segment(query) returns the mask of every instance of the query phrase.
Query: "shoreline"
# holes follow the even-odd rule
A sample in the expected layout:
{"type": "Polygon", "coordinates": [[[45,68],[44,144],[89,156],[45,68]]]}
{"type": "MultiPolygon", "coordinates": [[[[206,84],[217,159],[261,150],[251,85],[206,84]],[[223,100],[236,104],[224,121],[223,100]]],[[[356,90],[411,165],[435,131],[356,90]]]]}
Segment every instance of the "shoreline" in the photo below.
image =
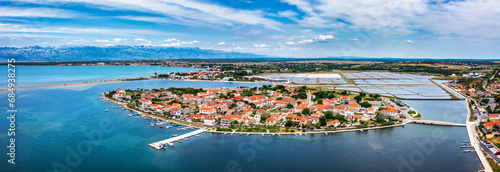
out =
{"type": "Polygon", "coordinates": [[[478,122],[472,122],[469,120],[471,115],[471,109],[469,108],[469,104],[471,100],[468,98],[463,96],[454,90],[447,86],[443,84],[444,86],[450,90],[455,94],[461,96],[466,101],[467,105],[466,126],[467,134],[469,138],[470,143],[473,147],[484,169],[484,170],[488,172],[493,171],[491,166],[490,165],[483,152],[483,150],[476,141],[477,140],[473,137],[477,137],[476,127],[477,123],[478,122]]]}
{"type": "MultiPolygon", "coordinates": [[[[67,86],[80,85],[91,84],[106,83],[110,82],[114,82],[127,81],[123,79],[115,79],[117,80],[113,80],[97,81],[91,81],[83,82],[71,83],[57,84],[45,85],[33,86],[17,87],[14,89],[24,89],[41,88],[52,87],[67,86]]],[[[0,91],[4,91],[10,89],[8,88],[0,88],[0,91]]]]}
{"type": "MultiPolygon", "coordinates": [[[[335,134],[333,133],[350,132],[357,131],[372,130],[377,129],[392,128],[406,125],[406,123],[399,123],[401,124],[396,124],[384,126],[380,126],[364,128],[357,128],[341,130],[316,131],[309,131],[303,132],[299,130],[296,131],[298,132],[278,132],[270,133],[272,132],[267,133],[257,132],[239,132],[217,131],[207,130],[204,132],[217,133],[223,134],[225,133],[244,134],[263,135],[261,134],[268,135],[276,134],[293,135],[298,133],[307,134],[321,134],[330,133],[335,134]]],[[[174,123],[183,125],[199,129],[203,129],[207,128],[212,129],[216,129],[214,128],[209,128],[209,126],[197,125],[178,121],[155,115],[150,114],[134,109],[132,109],[126,106],[122,103],[104,96],[105,99],[117,104],[122,105],[128,110],[147,116],[164,120],[174,123]]]]}
{"type": "MultiPolygon", "coordinates": [[[[42,88],[50,87],[69,86],[78,85],[93,84],[104,83],[115,82],[128,81],[147,80],[161,80],[163,79],[143,79],[131,78],[127,78],[125,79],[116,79],[112,80],[96,81],[90,81],[71,83],[55,84],[45,85],[31,86],[17,87],[14,89],[23,89],[42,88]]],[[[246,83],[265,84],[272,84],[273,86],[273,83],[266,83],[252,82],[232,81],[223,81],[203,80],[163,80],[165,81],[189,81],[208,82],[216,82],[235,83],[246,83]]],[[[9,89],[10,88],[0,88],[0,91],[5,91],[9,89]]]]}

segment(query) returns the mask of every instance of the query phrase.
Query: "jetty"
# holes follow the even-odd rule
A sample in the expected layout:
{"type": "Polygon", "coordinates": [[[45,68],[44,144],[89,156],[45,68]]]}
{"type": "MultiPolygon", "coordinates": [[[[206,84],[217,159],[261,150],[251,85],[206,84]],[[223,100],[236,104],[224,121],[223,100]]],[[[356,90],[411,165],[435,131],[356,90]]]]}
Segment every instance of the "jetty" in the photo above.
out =
{"type": "Polygon", "coordinates": [[[413,120],[409,122],[414,123],[421,124],[432,125],[449,126],[466,127],[466,124],[462,124],[450,122],[439,121],[429,120],[413,120]]]}
{"type": "Polygon", "coordinates": [[[154,148],[160,145],[164,145],[165,144],[170,143],[181,140],[185,138],[191,137],[197,135],[206,131],[205,129],[201,129],[191,132],[178,136],[164,140],[152,143],[151,143],[148,145],[154,148]]]}

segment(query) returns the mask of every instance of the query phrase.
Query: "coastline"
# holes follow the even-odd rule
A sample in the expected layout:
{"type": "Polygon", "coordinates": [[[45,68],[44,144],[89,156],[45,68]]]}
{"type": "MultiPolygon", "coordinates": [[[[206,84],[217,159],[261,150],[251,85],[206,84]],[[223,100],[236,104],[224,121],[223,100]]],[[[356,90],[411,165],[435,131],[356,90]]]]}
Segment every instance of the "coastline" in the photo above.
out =
{"type": "MultiPolygon", "coordinates": [[[[16,89],[23,89],[40,88],[50,87],[67,86],[78,85],[93,84],[102,83],[115,82],[126,81],[126,79],[117,79],[115,80],[96,81],[91,81],[85,82],[71,83],[57,84],[47,85],[33,86],[19,87],[14,88],[16,89]]],[[[4,91],[10,89],[8,88],[0,88],[0,91],[4,91]]]]}
{"type": "MultiPolygon", "coordinates": [[[[397,127],[406,125],[406,123],[399,123],[401,124],[396,124],[384,126],[380,126],[364,128],[359,128],[340,130],[317,131],[309,131],[303,132],[299,131],[295,132],[277,132],[273,133],[269,132],[270,133],[254,132],[235,132],[219,131],[207,130],[204,132],[218,133],[222,134],[227,133],[241,134],[268,135],[276,134],[293,135],[297,133],[310,134],[324,134],[326,133],[331,134],[343,132],[349,132],[360,131],[369,130],[380,129],[397,127]]],[[[134,109],[132,109],[126,106],[122,103],[104,96],[105,99],[117,104],[122,105],[128,110],[147,116],[164,120],[174,123],[183,125],[199,129],[204,129],[208,128],[208,126],[198,125],[193,124],[179,121],[170,119],[163,117],[150,114],[134,109]]],[[[209,129],[213,129],[215,128],[211,128],[209,129]]]]}
{"type": "MultiPolygon", "coordinates": [[[[130,81],[139,80],[136,78],[127,78],[125,79],[106,80],[102,81],[89,81],[73,83],[54,84],[48,85],[30,86],[20,87],[16,87],[16,89],[23,89],[42,88],[50,87],[69,86],[78,85],[93,84],[104,83],[115,82],[126,81],[130,81]]],[[[274,83],[254,82],[231,81],[223,81],[203,80],[164,80],[167,81],[189,81],[208,82],[216,82],[235,83],[245,83],[270,84],[274,85],[274,83]]],[[[9,89],[10,88],[0,88],[0,91],[5,91],[9,89]]],[[[143,80],[157,80],[155,79],[140,79],[143,80]]]]}
{"type": "Polygon", "coordinates": [[[469,121],[471,113],[471,109],[469,108],[469,104],[471,100],[469,98],[465,97],[458,93],[453,89],[443,84],[443,86],[447,88],[457,95],[458,95],[464,98],[467,103],[467,113],[466,124],[466,128],[470,143],[473,146],[476,153],[483,167],[486,172],[490,172],[493,171],[492,168],[489,163],[484,154],[482,149],[479,145],[474,137],[477,137],[477,132],[476,134],[475,128],[477,124],[477,122],[473,122],[469,121]]]}

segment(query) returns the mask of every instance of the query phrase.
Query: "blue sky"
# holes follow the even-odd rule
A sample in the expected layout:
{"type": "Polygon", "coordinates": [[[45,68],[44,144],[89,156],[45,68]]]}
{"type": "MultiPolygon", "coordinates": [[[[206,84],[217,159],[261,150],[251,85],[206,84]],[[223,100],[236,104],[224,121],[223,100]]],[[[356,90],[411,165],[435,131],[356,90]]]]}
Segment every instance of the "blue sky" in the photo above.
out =
{"type": "Polygon", "coordinates": [[[500,58],[500,0],[462,0],[458,1],[446,0],[321,0],[317,1],[299,0],[215,0],[209,1],[187,0],[17,0],[0,2],[0,46],[81,46],[142,45],[184,47],[195,47],[218,50],[244,52],[284,57],[323,57],[334,56],[447,58],[500,58]]]}

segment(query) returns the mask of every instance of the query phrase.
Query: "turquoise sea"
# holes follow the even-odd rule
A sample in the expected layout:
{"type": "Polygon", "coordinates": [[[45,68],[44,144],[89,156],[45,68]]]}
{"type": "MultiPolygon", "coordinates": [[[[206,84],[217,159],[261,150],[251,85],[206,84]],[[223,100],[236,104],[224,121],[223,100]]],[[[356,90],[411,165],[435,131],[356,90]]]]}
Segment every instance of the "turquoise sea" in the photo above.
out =
{"type": "MultiPolygon", "coordinates": [[[[8,165],[5,146],[9,143],[7,133],[9,123],[6,117],[0,118],[0,145],[2,145],[0,160],[0,171],[131,171],[289,171],[473,171],[480,169],[480,163],[475,153],[464,153],[460,146],[463,141],[468,139],[465,127],[447,127],[413,124],[401,127],[360,132],[351,132],[326,135],[292,136],[245,136],[204,133],[199,137],[193,137],[183,143],[175,143],[174,147],[159,151],[149,147],[148,143],[169,138],[173,132],[179,134],[187,132],[148,126],[153,121],[124,116],[130,112],[115,108],[113,103],[102,101],[97,94],[118,88],[129,89],[143,88],[194,87],[199,88],[222,87],[255,86],[260,84],[244,83],[200,82],[152,80],[148,81],[135,81],[17,90],[17,106],[19,111],[16,117],[16,165],[8,165]]],[[[444,112],[438,108],[428,108],[421,106],[423,115],[431,113],[436,116],[444,112]]],[[[448,106],[453,109],[461,104],[457,101],[441,103],[442,108],[448,106]]],[[[7,91],[0,91],[0,98],[7,105],[7,91]]],[[[0,105],[0,110],[5,112],[8,108],[0,105]]],[[[458,108],[456,113],[460,113],[466,108],[458,108]]],[[[416,102],[426,104],[425,100],[416,102]]],[[[72,67],[66,69],[71,73],[72,67]]],[[[56,76],[45,76],[51,78],[56,76]]]]}
{"type": "MultiPolygon", "coordinates": [[[[156,73],[161,74],[173,72],[180,72],[197,71],[202,69],[175,67],[149,66],[16,66],[16,86],[19,87],[44,85],[68,83],[72,83],[92,81],[98,81],[130,78],[152,76],[156,73]]],[[[7,83],[7,69],[0,71],[0,83],[7,83]]]]}

